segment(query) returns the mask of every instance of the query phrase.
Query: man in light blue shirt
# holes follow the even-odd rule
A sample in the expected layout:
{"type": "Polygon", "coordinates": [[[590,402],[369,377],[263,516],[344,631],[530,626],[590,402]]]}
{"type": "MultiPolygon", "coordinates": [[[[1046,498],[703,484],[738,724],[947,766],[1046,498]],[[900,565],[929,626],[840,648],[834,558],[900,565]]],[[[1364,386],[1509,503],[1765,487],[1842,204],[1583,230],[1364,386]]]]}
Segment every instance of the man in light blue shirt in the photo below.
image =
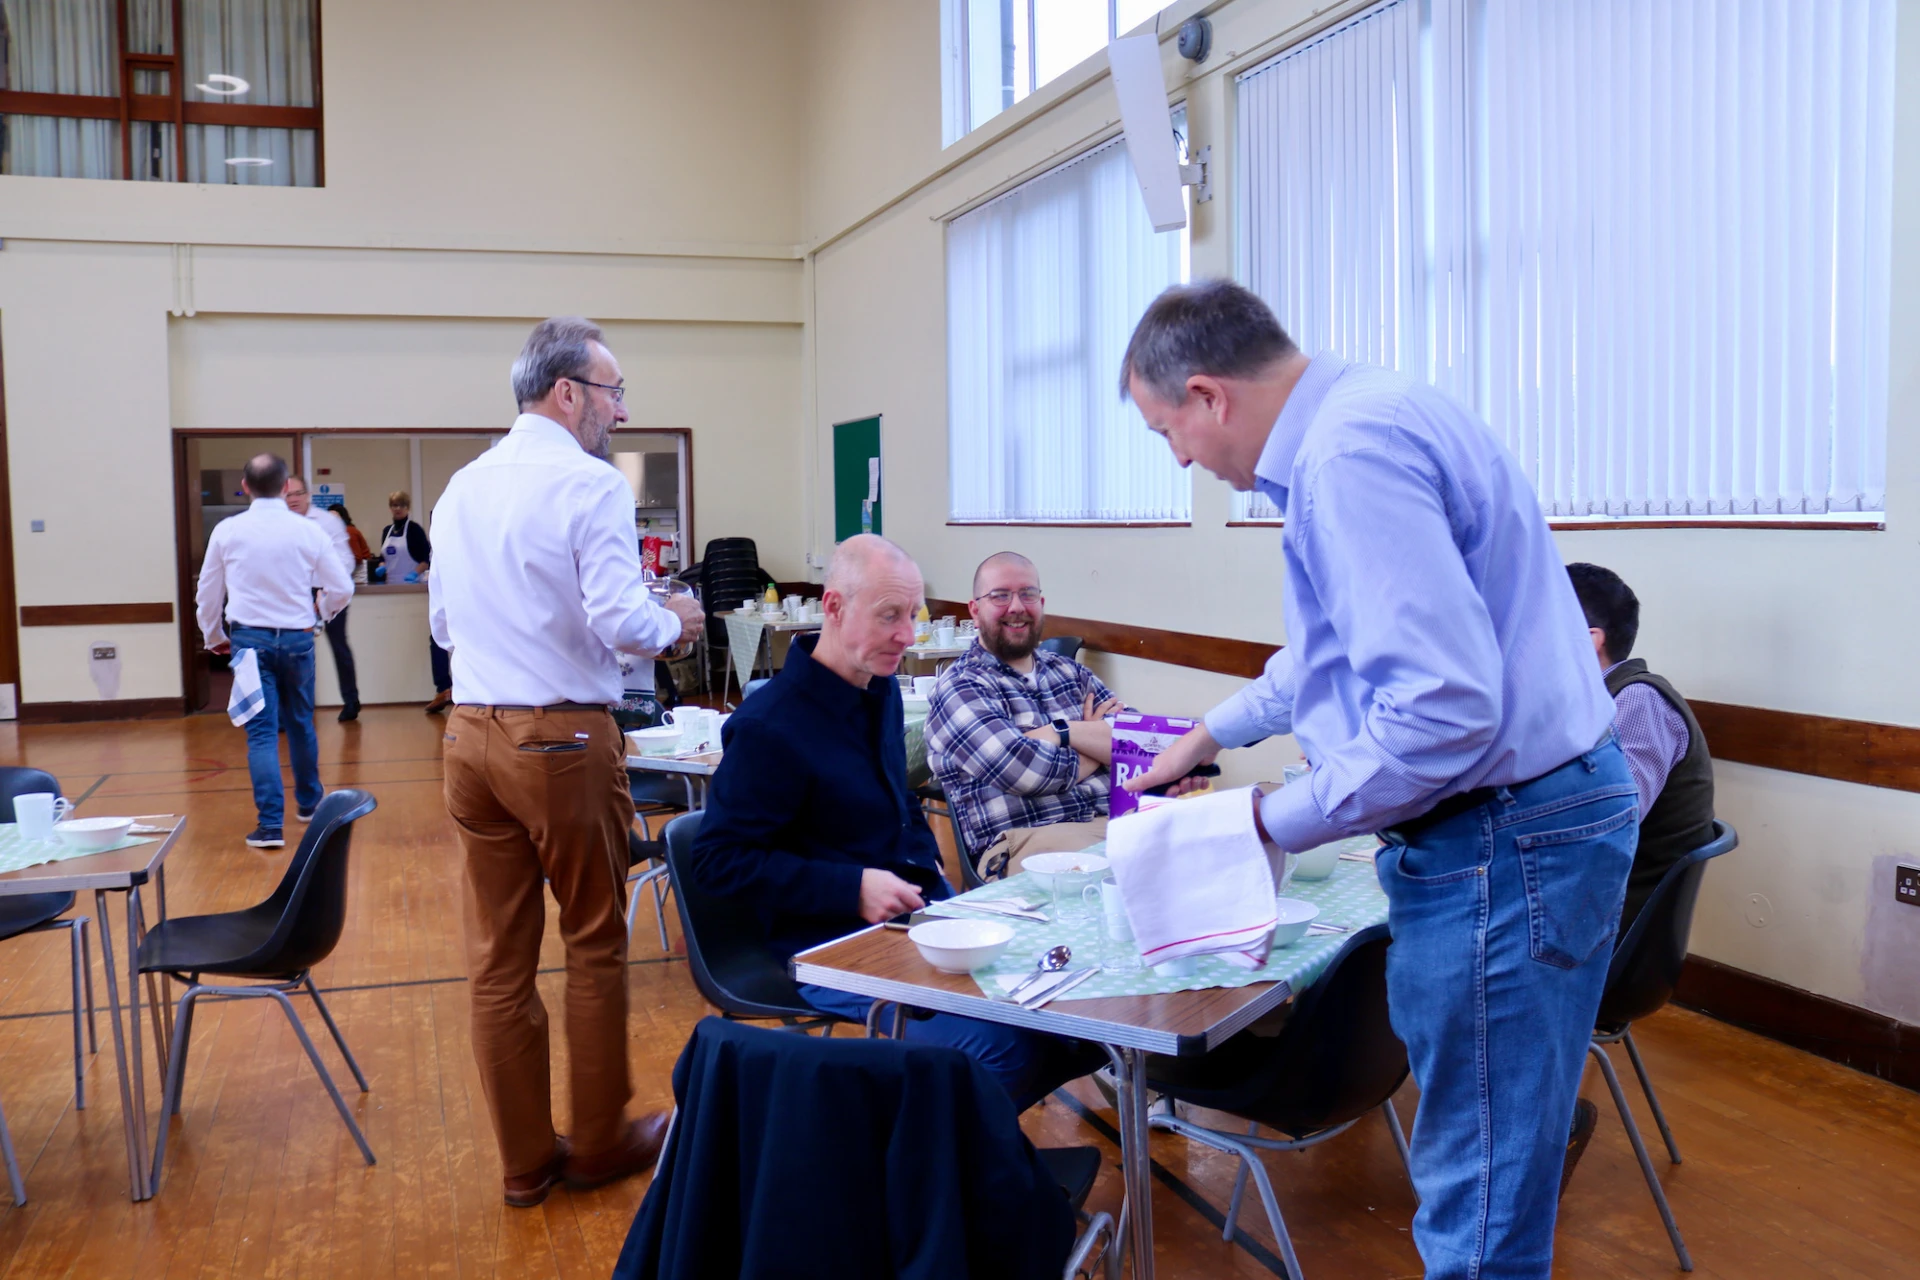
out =
{"type": "Polygon", "coordinates": [[[1387,843],[1375,865],[1390,904],[1389,1000],[1422,1094],[1411,1148],[1421,1203],[1414,1232],[1430,1277],[1547,1277],[1560,1163],[1635,843],[1636,789],[1610,732],[1612,705],[1594,667],[1584,619],[1530,485],[1502,444],[1468,411],[1432,387],[1386,370],[1299,352],[1258,297],[1227,281],[1170,288],[1147,309],[1123,361],[1122,386],[1185,467],[1196,460],[1241,490],[1260,490],[1283,510],[1287,639],[1258,680],[1218,706],[1130,789],[1173,783],[1221,749],[1292,731],[1313,767],[1306,780],[1268,794],[1256,812],[1266,837],[1292,851],[1373,830],[1387,843]]]}

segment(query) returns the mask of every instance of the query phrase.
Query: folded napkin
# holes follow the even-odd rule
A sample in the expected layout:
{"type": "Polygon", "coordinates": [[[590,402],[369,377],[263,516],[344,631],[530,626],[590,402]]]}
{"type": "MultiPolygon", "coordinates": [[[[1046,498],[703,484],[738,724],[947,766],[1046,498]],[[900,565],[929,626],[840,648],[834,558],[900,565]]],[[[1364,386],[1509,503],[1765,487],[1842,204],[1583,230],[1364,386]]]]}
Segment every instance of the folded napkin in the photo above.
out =
{"type": "Polygon", "coordinates": [[[1150,965],[1187,957],[1215,956],[1246,969],[1265,964],[1276,922],[1276,888],[1267,852],[1253,822],[1257,788],[1244,788],[1192,797],[1141,809],[1109,823],[1105,850],[1143,958],[1150,965]]]}

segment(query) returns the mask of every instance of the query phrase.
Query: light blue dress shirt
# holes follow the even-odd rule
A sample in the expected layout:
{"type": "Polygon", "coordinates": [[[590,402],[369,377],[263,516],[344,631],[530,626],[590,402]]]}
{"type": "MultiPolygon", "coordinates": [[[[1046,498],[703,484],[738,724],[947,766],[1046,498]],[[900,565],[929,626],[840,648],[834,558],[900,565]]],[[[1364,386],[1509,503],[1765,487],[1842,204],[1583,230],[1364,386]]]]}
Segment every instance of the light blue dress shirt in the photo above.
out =
{"type": "Polygon", "coordinates": [[[1313,767],[1306,782],[1277,789],[1262,802],[1261,819],[1274,842],[1295,851],[1417,817],[1453,793],[1534,779],[1594,747],[1614,716],[1582,614],[1532,487],[1500,440],[1460,404],[1423,382],[1323,353],[1312,360],[1277,420],[1256,468],[1256,486],[1284,512],[1285,616],[1289,645],[1271,658],[1263,675],[1206,715],[1207,729],[1223,747],[1241,746],[1271,734],[1293,732],[1313,767]]]}

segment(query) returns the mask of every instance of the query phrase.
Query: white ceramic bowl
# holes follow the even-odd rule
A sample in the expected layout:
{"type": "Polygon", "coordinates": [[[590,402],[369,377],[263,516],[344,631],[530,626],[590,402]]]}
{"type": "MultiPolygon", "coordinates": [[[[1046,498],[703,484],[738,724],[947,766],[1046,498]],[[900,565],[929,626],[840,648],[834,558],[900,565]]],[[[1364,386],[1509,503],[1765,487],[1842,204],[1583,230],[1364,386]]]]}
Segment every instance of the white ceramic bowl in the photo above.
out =
{"type": "Polygon", "coordinates": [[[907,712],[921,712],[928,711],[930,707],[930,699],[909,694],[902,697],[903,710],[907,712]]]}
{"type": "Polygon", "coordinates": [[[626,736],[636,753],[645,756],[671,756],[677,751],[684,735],[681,726],[665,725],[628,731],[626,736]]]}
{"type": "Polygon", "coordinates": [[[1325,880],[1333,874],[1343,849],[1343,842],[1335,841],[1317,847],[1295,856],[1293,878],[1304,881],[1314,881],[1325,880]]]}
{"type": "Polygon", "coordinates": [[[53,830],[56,837],[70,847],[95,852],[110,849],[126,837],[133,823],[133,818],[93,817],[66,820],[55,824],[53,830]]]}
{"type": "Polygon", "coordinates": [[[1106,872],[1110,861],[1104,856],[1082,852],[1049,852],[1028,856],[1022,865],[1022,870],[1031,875],[1039,886],[1051,893],[1054,887],[1053,876],[1061,873],[1093,875],[1106,872]]]}
{"type": "Polygon", "coordinates": [[[1319,909],[1315,904],[1301,900],[1281,897],[1276,899],[1277,924],[1273,936],[1272,945],[1277,948],[1287,946],[1305,936],[1309,927],[1319,914],[1319,909]]]}
{"type": "Polygon", "coordinates": [[[943,919],[924,922],[909,929],[909,937],[926,961],[944,973],[969,973],[992,964],[1007,948],[1014,936],[1013,928],[1006,923],[966,919],[943,919]]]}

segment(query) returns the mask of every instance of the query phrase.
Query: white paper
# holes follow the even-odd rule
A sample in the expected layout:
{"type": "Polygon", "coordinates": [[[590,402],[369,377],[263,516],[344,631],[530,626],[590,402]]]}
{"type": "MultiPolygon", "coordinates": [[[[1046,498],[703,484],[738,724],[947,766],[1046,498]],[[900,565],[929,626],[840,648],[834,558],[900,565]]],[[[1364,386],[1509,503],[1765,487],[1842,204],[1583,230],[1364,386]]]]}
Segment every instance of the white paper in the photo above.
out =
{"type": "Polygon", "coordinates": [[[869,488],[866,501],[870,503],[878,501],[880,480],[880,458],[876,456],[868,458],[868,470],[869,488]]]}

